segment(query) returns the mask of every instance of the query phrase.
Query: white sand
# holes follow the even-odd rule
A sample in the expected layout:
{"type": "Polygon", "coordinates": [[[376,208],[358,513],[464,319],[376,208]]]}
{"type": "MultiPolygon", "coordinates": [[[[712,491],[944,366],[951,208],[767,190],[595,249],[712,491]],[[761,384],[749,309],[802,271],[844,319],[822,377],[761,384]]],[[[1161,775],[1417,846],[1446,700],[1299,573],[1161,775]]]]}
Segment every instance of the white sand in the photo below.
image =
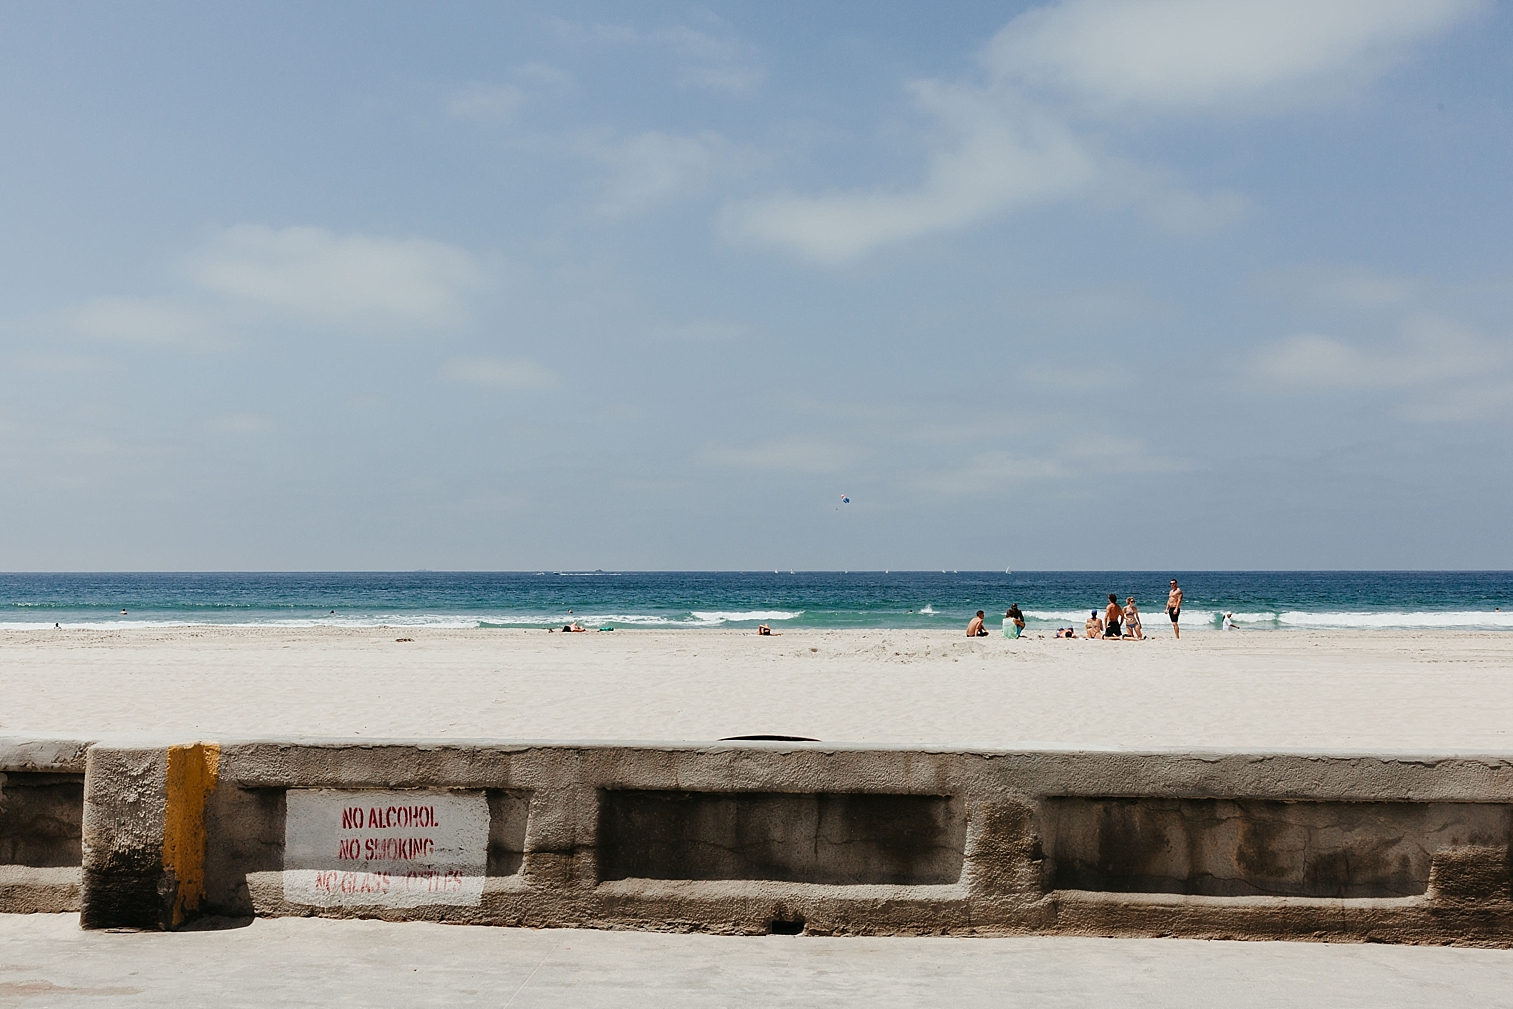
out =
{"type": "Polygon", "coordinates": [[[1177,643],[1165,627],[1149,642],[970,639],[937,631],[791,631],[772,639],[735,631],[628,631],[571,635],[541,631],[385,629],[205,629],[0,632],[0,734],[87,738],[141,734],[178,740],[302,735],[429,738],[710,740],[737,734],[775,733],[857,743],[1165,747],[1193,746],[1352,750],[1513,751],[1513,634],[1422,632],[1193,632],[1177,643]]]}

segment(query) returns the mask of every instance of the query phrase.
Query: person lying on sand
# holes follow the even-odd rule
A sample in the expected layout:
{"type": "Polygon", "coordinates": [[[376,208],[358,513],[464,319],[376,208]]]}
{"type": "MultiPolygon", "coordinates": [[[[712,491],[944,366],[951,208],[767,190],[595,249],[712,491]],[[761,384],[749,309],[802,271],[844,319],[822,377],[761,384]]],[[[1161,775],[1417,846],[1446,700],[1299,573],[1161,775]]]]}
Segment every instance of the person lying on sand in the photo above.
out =
{"type": "Polygon", "coordinates": [[[1104,631],[1103,624],[1096,610],[1093,610],[1085,624],[1085,636],[1090,639],[1102,637],[1104,631]]]}
{"type": "Polygon", "coordinates": [[[984,625],[985,611],[979,610],[969,623],[966,633],[968,637],[987,636],[988,632],[984,625]]]}
{"type": "Polygon", "coordinates": [[[1074,627],[1056,628],[1055,637],[1059,639],[1071,639],[1076,637],[1074,627]]]}
{"type": "Polygon", "coordinates": [[[769,625],[764,623],[759,625],[756,632],[759,636],[781,636],[782,633],[774,634],[769,625]]]}
{"type": "Polygon", "coordinates": [[[588,629],[579,624],[575,619],[573,622],[568,625],[564,625],[563,630],[565,632],[587,632],[588,629]]]}

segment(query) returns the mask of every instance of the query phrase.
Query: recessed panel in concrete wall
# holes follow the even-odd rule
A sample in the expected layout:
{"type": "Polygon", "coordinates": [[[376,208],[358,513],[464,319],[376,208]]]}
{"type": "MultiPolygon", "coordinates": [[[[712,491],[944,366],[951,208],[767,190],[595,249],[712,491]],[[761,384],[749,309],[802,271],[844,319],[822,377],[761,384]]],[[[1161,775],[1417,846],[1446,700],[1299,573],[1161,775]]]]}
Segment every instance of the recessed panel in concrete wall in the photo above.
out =
{"type": "Polygon", "coordinates": [[[517,874],[521,866],[530,804],[530,792],[492,789],[487,792],[489,811],[489,831],[487,865],[487,876],[507,876],[517,874]]]}
{"type": "Polygon", "coordinates": [[[963,860],[966,821],[961,800],[948,796],[855,793],[742,793],[608,790],[601,793],[599,832],[600,879],[636,878],[699,880],[772,880],[828,884],[949,884],[959,881],[963,860]]]}
{"type": "Polygon", "coordinates": [[[81,827],[83,804],[83,775],[23,772],[0,773],[0,865],[47,867],[79,866],[82,862],[81,827]]]}
{"type": "Polygon", "coordinates": [[[397,791],[316,789],[287,790],[283,884],[286,901],[318,907],[415,907],[427,905],[478,905],[481,901],[489,851],[490,809],[484,791],[401,790],[397,791]]]}
{"type": "Polygon", "coordinates": [[[1399,897],[1425,893],[1435,852],[1464,847],[1508,848],[1512,806],[1474,803],[1324,802],[1154,798],[1066,798],[1047,798],[1040,806],[1048,888],[1124,892],[1158,892],[1218,896],[1399,897]]]}

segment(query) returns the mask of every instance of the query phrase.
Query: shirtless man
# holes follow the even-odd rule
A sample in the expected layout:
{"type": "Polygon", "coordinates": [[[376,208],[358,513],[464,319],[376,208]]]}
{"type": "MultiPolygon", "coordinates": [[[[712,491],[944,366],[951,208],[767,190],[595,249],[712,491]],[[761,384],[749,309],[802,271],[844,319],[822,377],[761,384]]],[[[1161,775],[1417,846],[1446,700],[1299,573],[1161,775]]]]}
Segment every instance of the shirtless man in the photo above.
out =
{"type": "Polygon", "coordinates": [[[1110,592],[1104,618],[1104,636],[1114,638],[1122,637],[1122,630],[1121,623],[1123,615],[1123,609],[1117,602],[1117,596],[1110,592]]]}
{"type": "Polygon", "coordinates": [[[1180,632],[1178,621],[1183,600],[1183,593],[1176,579],[1171,579],[1166,610],[1172,625],[1175,637],[1180,639],[1180,632]]]}
{"type": "Polygon", "coordinates": [[[984,619],[985,615],[984,611],[979,610],[974,617],[969,623],[967,630],[967,637],[987,636],[988,632],[984,626],[984,619]]]}

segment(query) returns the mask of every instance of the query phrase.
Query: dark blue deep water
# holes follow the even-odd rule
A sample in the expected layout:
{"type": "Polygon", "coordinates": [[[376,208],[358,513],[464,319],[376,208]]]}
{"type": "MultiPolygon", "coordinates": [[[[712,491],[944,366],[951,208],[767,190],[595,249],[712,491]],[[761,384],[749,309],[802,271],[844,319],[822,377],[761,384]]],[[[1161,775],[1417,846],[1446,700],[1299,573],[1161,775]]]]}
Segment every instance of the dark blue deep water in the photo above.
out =
{"type": "Polygon", "coordinates": [[[1183,628],[1215,627],[1228,610],[1242,628],[1454,628],[1513,629],[1513,572],[1167,572],[708,572],[0,574],[0,624],[13,627],[174,625],[203,623],[265,625],[544,627],[575,619],[594,626],[688,628],[753,626],[760,621],[788,627],[957,627],[982,608],[994,627],[1009,604],[1018,602],[1034,628],[1077,625],[1112,592],[1136,598],[1149,626],[1163,621],[1167,581],[1176,576],[1186,592],[1183,628]]]}

